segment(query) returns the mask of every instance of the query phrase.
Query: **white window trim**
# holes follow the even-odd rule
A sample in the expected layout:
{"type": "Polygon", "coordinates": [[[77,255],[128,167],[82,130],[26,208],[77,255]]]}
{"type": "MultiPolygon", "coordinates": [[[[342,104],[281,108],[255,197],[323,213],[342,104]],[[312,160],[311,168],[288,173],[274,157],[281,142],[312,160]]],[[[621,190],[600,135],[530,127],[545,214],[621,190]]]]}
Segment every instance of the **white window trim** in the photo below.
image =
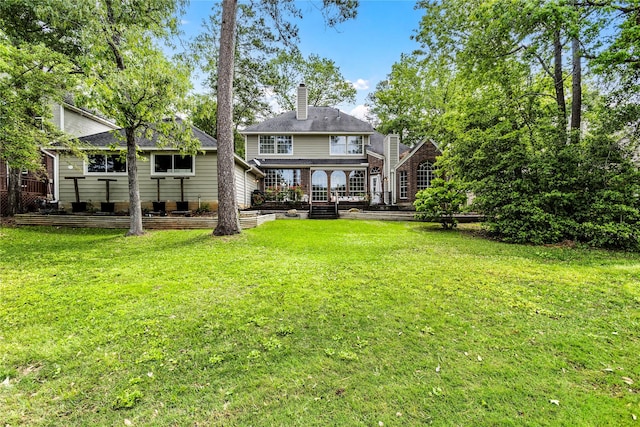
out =
{"type": "Polygon", "coordinates": [[[150,161],[150,174],[152,177],[173,176],[179,177],[180,176],[196,176],[196,155],[187,154],[184,156],[191,156],[193,160],[192,162],[193,168],[191,172],[155,172],[155,156],[158,155],[172,155],[170,156],[180,155],[180,153],[174,153],[176,152],[168,153],[164,153],[161,152],[157,153],[152,153],[150,161]]]}
{"type": "Polygon", "coordinates": [[[365,170],[351,170],[347,176],[347,180],[349,184],[349,193],[351,197],[354,197],[361,193],[365,194],[367,190],[366,182],[367,180],[367,175],[365,170]],[[356,173],[361,171],[362,175],[361,180],[362,191],[357,191],[355,195],[354,196],[354,191],[351,187],[351,175],[352,173],[356,173]]]}
{"type": "Polygon", "coordinates": [[[262,156],[294,156],[294,135],[288,135],[280,134],[278,135],[258,135],[257,141],[258,143],[258,154],[262,156]],[[261,149],[262,147],[260,141],[261,136],[270,136],[274,137],[274,153],[263,153],[261,149]],[[278,149],[277,140],[278,137],[289,137],[291,140],[291,153],[277,153],[278,149]]]}
{"type": "MultiPolygon", "coordinates": [[[[128,161],[125,157],[125,172],[89,172],[88,169],[89,164],[88,160],[83,160],[83,175],[88,176],[127,176],[128,165],[128,161]]],[[[103,155],[107,156],[116,155],[120,156],[120,153],[92,153],[88,155],[103,155]]]]}
{"type": "Polygon", "coordinates": [[[398,173],[399,189],[398,194],[399,192],[399,198],[404,200],[410,198],[408,197],[409,191],[408,192],[409,188],[408,172],[406,171],[399,171],[398,173]],[[404,192],[404,196],[402,195],[403,191],[403,175],[404,177],[404,192]]]}
{"type": "Polygon", "coordinates": [[[340,156],[357,157],[361,157],[365,156],[366,151],[365,150],[365,138],[363,135],[333,134],[335,135],[329,135],[328,139],[329,141],[329,156],[340,156]],[[345,153],[341,154],[335,154],[331,152],[332,146],[332,137],[345,137],[345,153]],[[360,145],[361,149],[361,153],[348,153],[349,142],[348,139],[350,137],[355,137],[353,136],[361,138],[361,143],[360,145]]]}

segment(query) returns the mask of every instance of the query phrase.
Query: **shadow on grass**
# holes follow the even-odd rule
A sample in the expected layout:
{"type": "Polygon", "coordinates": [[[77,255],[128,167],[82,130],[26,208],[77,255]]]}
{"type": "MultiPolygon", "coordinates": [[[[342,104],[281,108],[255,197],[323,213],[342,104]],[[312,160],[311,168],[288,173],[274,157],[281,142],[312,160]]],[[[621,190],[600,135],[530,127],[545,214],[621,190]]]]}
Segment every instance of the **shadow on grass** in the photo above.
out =
{"type": "Polygon", "coordinates": [[[459,224],[457,228],[450,230],[444,229],[439,223],[422,223],[418,226],[414,227],[414,231],[452,240],[464,239],[464,249],[469,253],[479,256],[515,256],[540,262],[563,262],[578,263],[585,266],[600,265],[615,265],[623,261],[636,260],[640,257],[638,253],[600,249],[590,247],[572,242],[563,242],[551,245],[542,245],[504,242],[492,235],[479,223],[471,223],[459,224]]]}

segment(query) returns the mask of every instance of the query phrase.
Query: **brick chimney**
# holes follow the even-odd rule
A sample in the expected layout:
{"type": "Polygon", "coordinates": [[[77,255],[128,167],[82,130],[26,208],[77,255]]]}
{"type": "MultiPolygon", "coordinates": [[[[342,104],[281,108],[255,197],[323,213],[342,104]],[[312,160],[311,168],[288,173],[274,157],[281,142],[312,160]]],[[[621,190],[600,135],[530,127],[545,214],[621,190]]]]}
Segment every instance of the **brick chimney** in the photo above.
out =
{"type": "Polygon", "coordinates": [[[297,120],[307,120],[308,116],[308,92],[306,86],[301,83],[297,89],[296,116],[297,120]]]}

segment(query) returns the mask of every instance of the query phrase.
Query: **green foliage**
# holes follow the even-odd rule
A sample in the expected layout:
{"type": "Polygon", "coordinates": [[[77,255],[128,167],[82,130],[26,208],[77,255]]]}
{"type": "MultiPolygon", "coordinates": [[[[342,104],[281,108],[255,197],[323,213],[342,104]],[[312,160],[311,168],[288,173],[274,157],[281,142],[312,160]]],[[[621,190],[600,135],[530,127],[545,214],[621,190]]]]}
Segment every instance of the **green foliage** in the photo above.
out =
{"type": "Polygon", "coordinates": [[[460,425],[633,425],[639,402],[640,304],[640,254],[563,246],[509,245],[475,236],[479,227],[461,223],[455,232],[440,233],[438,224],[345,220],[329,221],[273,221],[228,239],[212,239],[208,230],[151,231],[142,239],[126,239],[119,230],[19,227],[0,230],[0,393],[2,421],[10,425],[121,426],[125,417],[135,425],[212,425],[239,426],[310,425],[460,425]]]}
{"type": "Polygon", "coordinates": [[[123,391],[123,392],[116,396],[116,398],[113,403],[112,408],[115,410],[128,409],[132,409],[144,396],[140,390],[136,389],[131,390],[127,389],[123,391]]]}
{"type": "Polygon", "coordinates": [[[55,139],[58,143],[64,141],[63,134],[49,122],[52,115],[51,101],[62,99],[64,93],[75,81],[70,74],[73,67],[65,56],[57,53],[41,44],[34,45],[23,43],[19,40],[10,40],[0,29],[0,131],[2,135],[0,139],[0,158],[12,168],[36,171],[41,170],[41,159],[40,147],[49,146],[55,139]]]}
{"type": "MultiPolygon", "coordinates": [[[[33,147],[44,145],[34,130],[28,128],[29,120],[33,121],[36,115],[33,110],[44,106],[53,100],[61,99],[63,90],[73,87],[76,101],[82,106],[96,109],[113,120],[125,130],[129,165],[128,178],[132,188],[130,204],[132,212],[140,212],[136,162],[137,138],[153,134],[160,144],[176,144],[182,151],[193,153],[198,149],[198,143],[186,121],[176,119],[176,113],[184,111],[182,103],[190,87],[188,66],[167,60],[157,43],[165,37],[178,31],[176,14],[185,2],[181,0],[154,0],[125,2],[110,0],[87,1],[75,0],[9,0],[0,6],[2,55],[6,56],[5,44],[17,48],[28,70],[20,70],[15,59],[8,68],[19,72],[21,81],[26,76],[46,76],[49,81],[12,82],[13,88],[23,99],[19,107],[28,111],[24,116],[8,122],[17,125],[19,129],[9,129],[13,135],[24,134],[20,140],[16,139],[16,153],[34,152],[33,147]],[[60,84],[64,77],[72,73],[83,76],[75,86],[60,84]],[[38,100],[25,96],[26,90],[38,94],[38,100]],[[24,53],[35,55],[31,60],[24,53]],[[53,82],[51,76],[60,80],[53,82]]],[[[141,216],[131,215],[131,234],[142,234],[141,216]]],[[[43,121],[51,114],[39,114],[43,121]]]]}
{"type": "Polygon", "coordinates": [[[440,222],[443,228],[448,229],[454,229],[457,225],[457,221],[454,215],[460,213],[467,199],[467,196],[463,184],[454,179],[447,180],[440,178],[436,178],[431,181],[430,187],[420,191],[416,195],[414,206],[417,212],[416,218],[426,220],[434,220],[440,222]]]}
{"type": "Polygon", "coordinates": [[[367,103],[378,131],[384,134],[394,133],[400,135],[403,143],[411,146],[427,138],[437,141],[441,144],[448,142],[446,128],[442,125],[449,117],[449,106],[457,94],[457,90],[455,81],[456,77],[450,70],[443,59],[429,58],[436,62],[424,60],[416,55],[403,55],[400,61],[392,66],[392,70],[385,80],[378,83],[374,91],[367,98],[367,103]]]}
{"type": "MultiPolygon", "coordinates": [[[[334,106],[342,102],[355,100],[356,89],[344,79],[334,61],[314,55],[304,59],[295,46],[297,31],[293,27],[279,26],[278,22],[287,14],[287,9],[280,5],[282,16],[275,15],[264,8],[271,6],[266,3],[262,5],[238,5],[235,56],[233,113],[235,129],[254,123],[259,119],[273,114],[270,103],[275,100],[281,110],[291,110],[295,108],[296,87],[301,83],[305,83],[309,91],[309,104],[317,106],[334,106]]],[[[205,32],[198,35],[192,45],[192,56],[191,60],[198,63],[207,76],[207,84],[211,91],[211,95],[204,95],[212,100],[217,92],[218,54],[220,26],[221,21],[220,6],[215,6],[205,26],[205,32]]],[[[295,16],[297,12],[290,10],[291,14],[295,16]]]]}
{"type": "MultiPolygon", "coordinates": [[[[201,130],[214,137],[217,135],[217,125],[216,121],[217,107],[216,101],[209,94],[203,95],[195,95],[192,99],[190,105],[191,112],[190,117],[194,125],[201,130]]],[[[243,159],[245,155],[245,143],[244,138],[238,131],[238,123],[236,123],[236,127],[234,131],[234,152],[243,159]]],[[[235,118],[239,116],[234,113],[235,118]]]]}
{"type": "Polygon", "coordinates": [[[356,90],[351,83],[347,82],[333,60],[322,58],[312,53],[308,58],[304,58],[298,51],[292,53],[284,52],[280,53],[269,65],[272,69],[272,79],[270,86],[276,101],[282,110],[295,110],[297,89],[299,83],[304,83],[308,92],[308,104],[312,106],[329,106],[334,107],[343,102],[355,102],[356,90]]]}
{"type": "Polygon", "coordinates": [[[390,80],[373,95],[373,110],[382,121],[382,126],[399,129],[407,135],[433,135],[445,152],[441,162],[472,190],[475,196],[473,208],[485,216],[487,229],[496,237],[508,242],[545,244],[571,240],[609,248],[637,249],[640,226],[638,215],[639,173],[634,160],[638,144],[640,109],[637,98],[637,72],[632,70],[637,61],[630,37],[637,29],[636,6],[611,2],[468,2],[459,0],[425,1],[418,2],[425,12],[416,37],[425,50],[404,58],[394,68],[390,80]],[[591,83],[594,71],[602,72],[610,84],[596,86],[591,83]],[[587,79],[578,74],[578,61],[587,63],[587,79]],[[416,111],[406,114],[411,108],[401,102],[418,106],[416,111]],[[440,114],[432,114],[429,105],[436,107],[440,114]],[[604,35],[612,28],[614,32],[610,38],[604,35]],[[572,46],[570,59],[566,46],[572,46]]]}
{"type": "MultiPolygon", "coordinates": [[[[235,61],[233,87],[233,115],[235,129],[255,123],[258,119],[273,114],[265,95],[272,77],[266,64],[283,48],[278,42],[278,34],[268,18],[247,4],[239,4],[237,8],[235,61]]],[[[198,35],[192,43],[188,60],[199,66],[206,76],[206,84],[210,92],[199,97],[194,112],[202,121],[206,115],[212,127],[202,129],[215,136],[215,120],[211,115],[216,114],[217,108],[216,103],[220,39],[221,13],[221,2],[214,5],[212,12],[204,26],[204,31],[198,35]]]]}

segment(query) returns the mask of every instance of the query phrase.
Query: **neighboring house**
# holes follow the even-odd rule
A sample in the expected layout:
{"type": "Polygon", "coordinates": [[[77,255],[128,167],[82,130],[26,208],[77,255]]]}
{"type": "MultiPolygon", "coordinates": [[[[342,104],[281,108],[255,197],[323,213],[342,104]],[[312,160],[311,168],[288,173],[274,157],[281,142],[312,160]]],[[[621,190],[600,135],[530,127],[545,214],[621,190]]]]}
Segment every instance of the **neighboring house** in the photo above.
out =
{"type": "MultiPolygon", "coordinates": [[[[23,209],[29,210],[35,209],[40,200],[47,200],[48,195],[52,192],[48,191],[51,187],[45,172],[39,172],[21,171],[21,200],[23,209]]],[[[9,166],[2,160],[0,160],[0,215],[7,215],[9,211],[8,206],[9,199],[8,195],[9,181],[9,166]]],[[[44,166],[52,168],[53,161],[45,157],[42,159],[44,166]]]]}
{"type": "MultiPolygon", "coordinates": [[[[125,156],[126,144],[115,133],[124,133],[114,123],[89,111],[77,107],[69,103],[53,105],[53,123],[62,130],[78,138],[84,147],[79,149],[85,155],[75,155],[68,149],[54,146],[43,148],[43,171],[38,173],[25,172],[23,178],[23,206],[33,209],[37,199],[47,200],[58,205],[59,209],[69,211],[86,209],[107,212],[127,212],[129,204],[128,181],[125,156]]],[[[217,191],[217,144],[215,139],[193,126],[194,136],[201,141],[201,148],[197,155],[181,155],[176,148],[158,147],[154,141],[145,138],[138,140],[141,153],[138,163],[138,178],[142,208],[149,211],[157,211],[160,205],[163,211],[188,211],[208,206],[212,210],[216,210],[218,202],[217,191]]],[[[264,177],[260,170],[236,156],[235,161],[236,198],[240,208],[250,207],[251,193],[257,188],[258,181],[264,177]]],[[[7,169],[5,164],[0,164],[0,208],[6,206],[7,169]]]]}
{"type": "Polygon", "coordinates": [[[295,200],[320,204],[338,201],[343,206],[394,205],[411,207],[417,190],[428,187],[433,174],[433,164],[440,152],[432,142],[422,142],[412,149],[400,143],[398,135],[384,136],[376,132],[370,124],[330,107],[313,107],[308,105],[308,93],[305,85],[299,85],[296,110],[245,128],[241,133],[245,136],[246,160],[260,168],[265,175],[259,186],[268,201],[290,201],[295,200]]]}
{"type": "MultiPolygon", "coordinates": [[[[56,154],[50,150],[42,147],[42,170],[33,172],[27,171],[22,171],[22,204],[24,209],[31,210],[36,208],[39,201],[57,202],[58,196],[57,188],[58,184],[58,172],[55,162],[56,154]]],[[[79,137],[118,128],[115,124],[89,111],[65,102],[66,103],[52,105],[52,121],[55,126],[73,136],[79,137]]],[[[8,166],[0,160],[0,209],[6,215],[8,179],[8,166]]]]}
{"type": "MultiPolygon", "coordinates": [[[[217,143],[215,139],[193,126],[194,135],[202,145],[197,155],[183,155],[175,148],[158,146],[155,141],[145,138],[138,139],[140,154],[137,166],[140,196],[143,210],[154,211],[180,211],[195,210],[207,206],[212,210],[217,210],[217,143]]],[[[86,208],[106,212],[127,212],[129,204],[128,182],[124,131],[120,129],[84,136],[78,139],[83,144],[86,157],[78,156],[63,148],[55,148],[55,163],[58,172],[56,190],[60,209],[79,211],[86,208]]],[[[235,163],[236,197],[240,208],[249,207],[251,194],[257,187],[257,181],[264,177],[260,171],[236,156],[235,163]]]]}

